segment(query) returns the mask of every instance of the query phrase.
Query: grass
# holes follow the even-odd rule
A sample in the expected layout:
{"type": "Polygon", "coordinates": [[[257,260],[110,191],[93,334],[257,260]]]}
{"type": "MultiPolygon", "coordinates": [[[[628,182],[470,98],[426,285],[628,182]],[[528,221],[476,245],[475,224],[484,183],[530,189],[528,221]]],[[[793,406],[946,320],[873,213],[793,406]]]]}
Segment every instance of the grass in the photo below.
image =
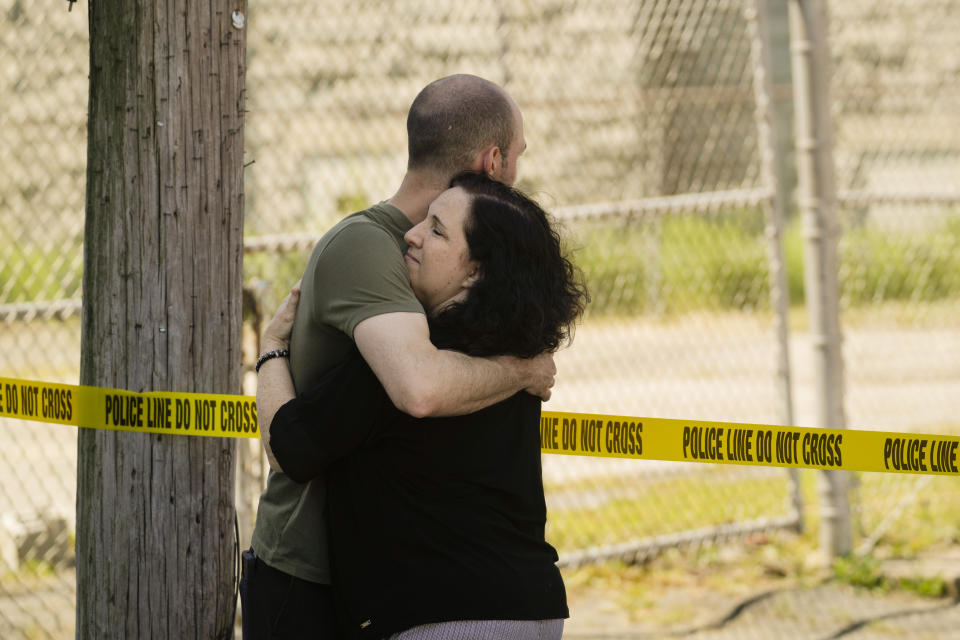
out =
{"type": "Polygon", "coordinates": [[[24,250],[19,243],[11,243],[9,247],[0,253],[0,303],[23,302],[68,299],[79,297],[82,281],[82,260],[78,257],[82,250],[78,242],[74,251],[70,251],[70,247],[58,247],[54,249],[46,250],[36,248],[24,250]]]}
{"type": "Polygon", "coordinates": [[[262,312],[266,314],[264,318],[265,323],[271,317],[274,311],[293,285],[301,278],[312,248],[301,251],[272,254],[268,253],[258,253],[244,256],[243,270],[245,283],[264,283],[266,288],[257,292],[262,312]]]}
{"type": "MultiPolygon", "coordinates": [[[[761,209],[743,208],[708,214],[700,212],[679,212],[651,221],[609,221],[571,224],[567,234],[575,250],[574,259],[584,271],[593,298],[589,312],[593,316],[682,313],[696,310],[717,311],[769,310],[770,285],[767,242],[764,235],[764,217],[761,209]]],[[[862,226],[848,228],[841,239],[839,269],[843,301],[848,310],[880,302],[927,303],[960,298],[960,216],[952,216],[936,230],[897,232],[862,226]]],[[[14,244],[0,262],[0,302],[45,300],[78,297],[81,285],[82,263],[71,257],[81,250],[77,247],[53,250],[24,250],[14,244]]],[[[245,256],[244,280],[283,283],[283,291],[300,277],[310,251],[245,256]]],[[[783,231],[783,248],[791,305],[802,305],[804,298],[802,227],[796,216],[783,231]]],[[[357,204],[349,198],[340,204],[346,211],[357,204]]]]}
{"type": "Polygon", "coordinates": [[[882,562],[873,555],[860,557],[856,556],[837,559],[832,565],[833,576],[837,580],[865,590],[886,593],[894,591],[905,591],[922,597],[937,598],[947,595],[948,591],[947,584],[942,578],[921,576],[892,578],[884,574],[882,570],[882,562]]]}
{"type": "Polygon", "coordinates": [[[639,539],[705,527],[716,524],[745,521],[786,512],[788,493],[784,475],[759,475],[754,471],[743,471],[736,468],[721,468],[710,472],[708,484],[703,473],[650,478],[636,477],[599,487],[594,482],[546,488],[553,501],[561,495],[564,503],[574,505],[579,501],[600,502],[587,507],[551,507],[549,512],[548,531],[550,542],[561,551],[639,539]],[[602,500],[595,497],[602,493],[602,500]]]}
{"type": "MultiPolygon", "coordinates": [[[[650,312],[680,313],[698,309],[717,310],[749,310],[769,308],[770,287],[767,242],[763,233],[763,218],[761,210],[743,209],[720,212],[708,218],[699,213],[678,213],[651,222],[635,223],[621,221],[571,225],[568,233],[577,250],[574,258],[584,271],[593,297],[591,315],[630,315],[650,312]]],[[[897,232],[861,226],[847,229],[840,242],[840,265],[841,295],[849,308],[881,302],[933,302],[960,297],[960,221],[950,217],[938,230],[897,232]]],[[[804,243],[800,221],[797,217],[783,231],[783,250],[791,305],[801,305],[804,299],[803,257],[804,243]]]]}
{"type": "Polygon", "coordinates": [[[578,249],[573,258],[583,270],[593,297],[590,313],[626,315],[651,311],[679,312],[694,309],[741,309],[765,306],[769,290],[766,273],[766,249],[762,239],[761,211],[744,209],[705,220],[697,214],[680,214],[650,225],[608,223],[571,227],[571,238],[578,249]]]}
{"type": "MultiPolygon", "coordinates": [[[[943,597],[949,589],[942,578],[934,576],[889,577],[882,572],[884,558],[911,558],[930,550],[955,546],[960,540],[955,523],[960,520],[960,500],[949,497],[959,491],[954,478],[934,476],[914,500],[912,490],[921,477],[870,473],[856,474],[856,489],[852,495],[855,546],[876,528],[878,520],[891,511],[893,505],[905,499],[906,509],[869,552],[841,558],[826,566],[819,551],[818,472],[800,471],[805,527],[802,533],[783,530],[752,534],[737,540],[701,543],[667,550],[636,565],[619,562],[605,562],[564,571],[569,588],[600,588],[614,583],[619,591],[641,597],[678,573],[696,577],[696,583],[725,592],[757,591],[771,587],[818,582],[827,579],[882,593],[901,591],[924,597],[943,597]]],[[[729,522],[785,513],[787,486],[785,476],[755,477],[720,468],[716,474],[656,479],[634,478],[629,481],[634,497],[619,497],[589,508],[550,508],[548,512],[548,540],[562,552],[590,544],[610,544],[729,522]]],[[[576,485],[566,485],[562,490],[569,493],[578,490],[576,485]]],[[[560,490],[551,486],[548,496],[560,490]]]]}

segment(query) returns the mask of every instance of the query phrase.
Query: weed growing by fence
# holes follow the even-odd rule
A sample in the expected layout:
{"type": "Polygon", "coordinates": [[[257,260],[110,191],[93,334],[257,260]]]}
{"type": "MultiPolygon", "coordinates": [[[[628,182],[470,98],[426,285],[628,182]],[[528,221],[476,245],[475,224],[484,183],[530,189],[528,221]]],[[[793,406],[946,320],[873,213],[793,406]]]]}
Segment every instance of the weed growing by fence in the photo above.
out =
{"type": "MultiPolygon", "coordinates": [[[[768,248],[759,210],[736,210],[705,218],[702,214],[676,213],[656,220],[585,223],[570,226],[575,246],[579,247],[575,259],[584,270],[593,296],[591,315],[633,315],[645,313],[680,313],[696,310],[743,310],[768,309],[770,290],[768,248]]],[[[891,301],[931,302],[960,296],[960,224],[954,219],[935,230],[900,232],[861,226],[847,230],[841,239],[839,259],[844,302],[851,306],[891,301]]],[[[804,294],[803,267],[803,234],[800,219],[793,219],[782,234],[791,304],[802,305],[804,294]]]]}

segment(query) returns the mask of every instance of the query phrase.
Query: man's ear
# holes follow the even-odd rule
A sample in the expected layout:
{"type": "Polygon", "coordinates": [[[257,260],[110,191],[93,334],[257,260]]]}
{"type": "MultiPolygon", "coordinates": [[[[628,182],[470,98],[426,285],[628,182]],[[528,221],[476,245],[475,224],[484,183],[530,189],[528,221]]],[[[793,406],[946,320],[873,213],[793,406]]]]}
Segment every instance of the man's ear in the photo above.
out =
{"type": "Polygon", "coordinates": [[[502,167],[503,158],[500,148],[495,145],[490,145],[478,154],[473,169],[483,173],[490,178],[495,178],[499,173],[502,167]]]}

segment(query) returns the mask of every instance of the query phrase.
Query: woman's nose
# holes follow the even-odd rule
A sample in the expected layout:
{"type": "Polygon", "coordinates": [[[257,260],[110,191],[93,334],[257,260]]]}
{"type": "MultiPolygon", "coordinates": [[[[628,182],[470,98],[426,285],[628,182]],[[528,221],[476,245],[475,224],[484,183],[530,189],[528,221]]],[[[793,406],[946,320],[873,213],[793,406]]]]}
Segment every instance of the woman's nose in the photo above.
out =
{"type": "Polygon", "coordinates": [[[404,236],[404,241],[410,246],[419,247],[420,243],[420,235],[418,231],[422,224],[422,223],[415,226],[406,232],[404,236]]]}

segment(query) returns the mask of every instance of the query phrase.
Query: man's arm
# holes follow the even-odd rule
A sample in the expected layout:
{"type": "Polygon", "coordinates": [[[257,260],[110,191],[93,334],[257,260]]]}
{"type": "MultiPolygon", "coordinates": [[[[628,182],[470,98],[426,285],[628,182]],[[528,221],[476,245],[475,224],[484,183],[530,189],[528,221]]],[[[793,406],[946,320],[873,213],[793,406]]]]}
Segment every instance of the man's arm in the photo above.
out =
{"type": "Polygon", "coordinates": [[[490,358],[473,358],[458,352],[438,349],[430,342],[426,317],[419,313],[386,313],[368,318],[359,323],[354,330],[354,339],[360,352],[386,390],[391,400],[398,409],[415,417],[445,416],[471,413],[505,399],[523,389],[548,401],[554,383],[556,368],[551,354],[545,354],[529,359],[501,356],[490,358]]]}

